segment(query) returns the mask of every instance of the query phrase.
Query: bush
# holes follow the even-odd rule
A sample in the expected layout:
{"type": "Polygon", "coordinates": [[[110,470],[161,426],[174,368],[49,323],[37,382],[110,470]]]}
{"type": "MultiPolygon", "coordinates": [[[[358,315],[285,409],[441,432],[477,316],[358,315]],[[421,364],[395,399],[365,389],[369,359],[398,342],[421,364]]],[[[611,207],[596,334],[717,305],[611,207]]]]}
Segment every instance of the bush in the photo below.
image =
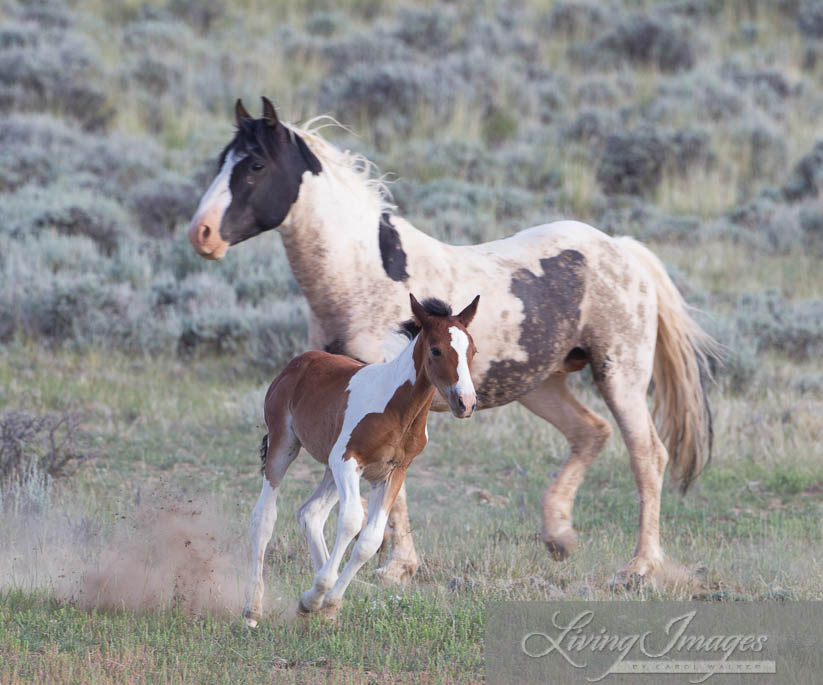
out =
{"type": "Polygon", "coordinates": [[[654,193],[661,179],[661,175],[666,156],[664,142],[654,129],[645,127],[628,134],[608,136],[597,170],[597,179],[604,191],[609,194],[623,193],[637,195],[654,193]]]}
{"type": "Polygon", "coordinates": [[[194,214],[198,195],[197,190],[191,181],[171,172],[164,172],[139,182],[131,191],[131,207],[137,217],[143,232],[152,237],[169,237],[180,223],[188,220],[194,214]]]}
{"type": "Polygon", "coordinates": [[[714,161],[708,134],[703,130],[691,128],[661,133],[651,126],[644,126],[636,130],[622,135],[617,134],[608,136],[599,159],[597,179],[606,194],[627,194],[636,195],[653,194],[660,182],[664,169],[682,176],[686,175],[695,167],[709,167],[714,161]]]}
{"type": "Polygon", "coordinates": [[[738,319],[738,330],[756,341],[758,352],[773,351],[795,360],[802,360],[818,357],[823,353],[823,299],[813,299],[801,301],[786,300],[775,291],[768,291],[761,294],[753,294],[740,297],[735,306],[738,319]]]}
{"type": "Polygon", "coordinates": [[[36,463],[39,471],[53,477],[66,474],[72,468],[90,457],[91,453],[83,437],[79,415],[71,412],[49,413],[38,415],[20,411],[6,411],[0,414],[0,482],[18,481],[26,476],[32,462],[36,463]]]}
{"type": "Polygon", "coordinates": [[[48,12],[36,13],[29,12],[23,16],[31,20],[17,25],[13,31],[7,31],[0,49],[0,111],[7,111],[14,108],[41,111],[46,108],[56,109],[76,119],[88,130],[99,130],[107,125],[114,113],[104,93],[91,85],[100,81],[102,73],[102,63],[91,43],[83,36],[66,27],[55,28],[37,23],[51,16],[48,12]]]}
{"type": "Polygon", "coordinates": [[[783,194],[788,201],[796,201],[806,197],[818,197],[820,184],[823,183],[823,141],[818,141],[812,150],[798,161],[788,181],[783,187],[783,194]]]}
{"type": "Polygon", "coordinates": [[[817,39],[823,38],[823,4],[817,0],[803,2],[798,9],[796,16],[796,23],[799,30],[806,38],[817,39]]]}
{"type": "Polygon", "coordinates": [[[619,22],[594,42],[576,46],[571,50],[570,58],[583,66],[604,68],[615,67],[623,64],[647,66],[655,66],[660,70],[666,72],[677,72],[693,68],[696,60],[694,51],[687,29],[681,24],[642,14],[633,14],[619,22]]]}
{"type": "Polygon", "coordinates": [[[118,203],[95,193],[55,185],[45,188],[39,186],[27,185],[11,196],[0,195],[0,213],[5,218],[0,230],[13,238],[19,238],[32,232],[51,231],[66,235],[85,235],[92,239],[107,254],[112,254],[116,249],[122,237],[128,230],[131,219],[118,203]]]}

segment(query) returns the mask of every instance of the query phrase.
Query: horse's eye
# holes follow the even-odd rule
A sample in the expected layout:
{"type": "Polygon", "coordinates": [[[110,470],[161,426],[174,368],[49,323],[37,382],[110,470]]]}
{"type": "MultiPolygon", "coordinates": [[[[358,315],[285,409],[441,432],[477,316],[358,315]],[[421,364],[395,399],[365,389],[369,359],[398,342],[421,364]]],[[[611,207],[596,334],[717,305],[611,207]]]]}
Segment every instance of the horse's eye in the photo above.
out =
{"type": "Polygon", "coordinates": [[[438,347],[431,347],[430,350],[431,354],[436,357],[441,355],[441,352],[438,347]]]}
{"type": "Polygon", "coordinates": [[[251,166],[252,170],[255,171],[259,171],[263,169],[264,167],[263,163],[257,162],[253,162],[251,166]]]}

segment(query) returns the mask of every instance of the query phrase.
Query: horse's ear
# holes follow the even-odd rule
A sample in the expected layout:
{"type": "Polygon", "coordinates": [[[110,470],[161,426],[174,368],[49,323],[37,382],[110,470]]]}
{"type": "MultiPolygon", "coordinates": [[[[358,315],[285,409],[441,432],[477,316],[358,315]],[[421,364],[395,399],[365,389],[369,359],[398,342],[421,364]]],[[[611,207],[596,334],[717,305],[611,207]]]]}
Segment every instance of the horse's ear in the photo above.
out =
{"type": "Polygon", "coordinates": [[[248,111],[244,107],[240,98],[238,98],[236,102],[235,109],[236,121],[239,126],[244,120],[248,120],[252,118],[248,111]]]}
{"type": "Polygon", "coordinates": [[[322,170],[322,166],[319,160],[311,150],[300,135],[295,134],[295,138],[297,146],[309,170],[315,175],[319,174],[322,170]]]}
{"type": "Polygon", "coordinates": [[[262,95],[263,111],[263,118],[266,124],[272,128],[277,128],[279,121],[273,103],[266,97],[262,95]]]}
{"type": "Polygon", "coordinates": [[[464,328],[468,327],[475,316],[480,297],[478,294],[471,303],[455,317],[461,324],[464,328]]]}
{"type": "Polygon", "coordinates": [[[421,326],[425,325],[429,319],[429,315],[423,307],[417,300],[414,295],[410,293],[410,297],[411,309],[414,317],[421,326]]]}

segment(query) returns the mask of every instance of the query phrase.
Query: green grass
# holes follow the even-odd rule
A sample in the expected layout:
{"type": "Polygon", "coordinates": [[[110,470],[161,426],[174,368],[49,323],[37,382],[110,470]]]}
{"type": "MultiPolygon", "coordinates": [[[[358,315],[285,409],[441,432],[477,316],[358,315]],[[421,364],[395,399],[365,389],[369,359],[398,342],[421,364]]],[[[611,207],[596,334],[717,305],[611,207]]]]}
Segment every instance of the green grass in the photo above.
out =
{"type": "MultiPolygon", "coordinates": [[[[481,413],[468,422],[434,415],[430,422],[431,443],[409,471],[410,517],[422,566],[411,583],[401,590],[376,586],[371,573],[378,563],[372,560],[349,590],[338,623],[293,617],[297,596],[312,583],[311,564],[293,514],[320,478],[321,468],[303,453],[286,478],[266,571],[267,616],[258,630],[248,631],[239,617],[247,522],[260,484],[256,452],[261,432],[261,399],[270,377],[231,360],[133,359],[101,351],[82,354],[48,352],[36,347],[11,347],[0,357],[0,396],[6,406],[40,410],[74,407],[87,413],[85,426],[97,455],[73,476],[56,481],[40,512],[18,521],[7,517],[0,541],[6,551],[0,607],[0,681],[170,682],[482,682],[484,605],[489,599],[670,599],[691,597],[694,586],[647,588],[628,593],[611,589],[608,581],[631,557],[637,529],[637,496],[622,441],[614,436],[589,471],[573,511],[581,545],[568,562],[552,563],[536,537],[540,497],[551,475],[565,459],[565,442],[553,429],[516,405],[481,413]],[[141,530],[140,509],[160,495],[209,511],[219,553],[233,563],[227,580],[235,586],[231,602],[192,615],[173,605],[150,603],[146,609],[90,608],[66,590],[61,575],[82,576],[125,531],[137,543],[158,530],[141,530]]],[[[802,401],[786,390],[787,367],[776,360],[761,373],[780,382],[767,394],[754,389],[746,396],[715,396],[717,440],[715,460],[686,498],[664,490],[661,525],[664,547],[671,560],[709,571],[701,591],[714,597],[823,599],[821,500],[823,455],[814,403],[802,414],[802,401]]],[[[579,395],[596,411],[608,415],[583,373],[575,383],[579,395]]]]}

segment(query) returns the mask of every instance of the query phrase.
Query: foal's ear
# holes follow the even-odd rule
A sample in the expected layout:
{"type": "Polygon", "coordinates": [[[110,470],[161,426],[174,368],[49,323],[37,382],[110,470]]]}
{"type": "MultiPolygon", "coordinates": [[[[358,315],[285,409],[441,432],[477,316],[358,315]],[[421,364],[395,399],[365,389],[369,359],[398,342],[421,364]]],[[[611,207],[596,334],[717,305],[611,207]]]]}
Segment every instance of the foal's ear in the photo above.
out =
{"type": "Polygon", "coordinates": [[[414,317],[421,326],[425,325],[429,319],[429,315],[423,307],[417,300],[414,295],[410,293],[410,297],[411,309],[414,317]]]}
{"type": "Polygon", "coordinates": [[[480,297],[478,294],[471,303],[455,317],[463,326],[464,328],[468,327],[475,316],[480,297]]]}
{"type": "Polygon", "coordinates": [[[238,126],[244,121],[252,118],[248,111],[244,107],[240,98],[238,98],[236,102],[235,108],[236,122],[238,126]]]}
{"type": "Polygon", "coordinates": [[[266,97],[262,95],[263,111],[263,118],[266,124],[272,128],[277,128],[279,121],[273,103],[266,97]]]}

